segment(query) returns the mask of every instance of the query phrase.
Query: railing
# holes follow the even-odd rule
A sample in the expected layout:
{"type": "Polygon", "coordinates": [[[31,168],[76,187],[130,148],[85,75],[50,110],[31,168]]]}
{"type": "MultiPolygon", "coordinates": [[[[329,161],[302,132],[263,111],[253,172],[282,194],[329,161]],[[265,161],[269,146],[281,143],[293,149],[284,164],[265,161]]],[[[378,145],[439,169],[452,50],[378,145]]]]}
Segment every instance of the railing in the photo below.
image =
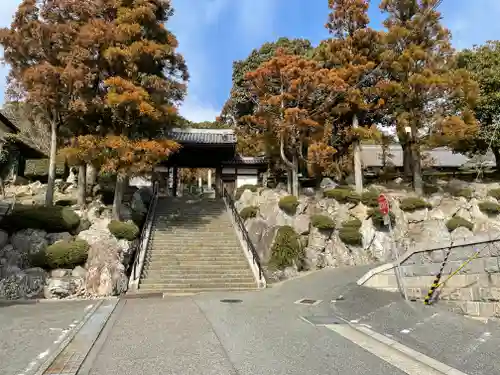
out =
{"type": "Polygon", "coordinates": [[[156,181],[153,184],[153,195],[149,205],[139,241],[138,248],[135,255],[129,282],[129,290],[135,291],[138,287],[144,264],[145,258],[150,240],[153,223],[153,219],[155,214],[158,199],[159,183],[160,182],[156,181]]]}
{"type": "Polygon", "coordinates": [[[259,281],[264,281],[264,273],[260,262],[260,258],[258,254],[246,228],[243,220],[236,209],[234,200],[230,193],[225,189],[227,188],[222,188],[222,195],[227,207],[231,210],[232,215],[245,242],[247,247],[251,254],[253,259],[253,262],[256,266],[258,270],[259,281]]]}

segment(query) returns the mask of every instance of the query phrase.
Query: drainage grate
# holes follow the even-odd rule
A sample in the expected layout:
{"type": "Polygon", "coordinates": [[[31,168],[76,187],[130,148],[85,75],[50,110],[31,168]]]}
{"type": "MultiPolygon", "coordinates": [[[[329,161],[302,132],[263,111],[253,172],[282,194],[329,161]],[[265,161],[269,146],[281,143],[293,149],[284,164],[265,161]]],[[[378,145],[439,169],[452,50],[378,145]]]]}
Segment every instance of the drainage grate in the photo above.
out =
{"type": "Polygon", "coordinates": [[[243,301],[239,299],[223,299],[219,301],[223,303],[228,303],[232,304],[237,303],[242,303],[243,301]]]}
{"type": "Polygon", "coordinates": [[[302,317],[302,319],[314,325],[327,325],[342,324],[346,324],[346,322],[339,318],[335,316],[305,316],[307,317],[302,317]]]}
{"type": "Polygon", "coordinates": [[[308,299],[304,298],[294,302],[296,303],[294,304],[299,304],[311,306],[315,306],[322,302],[322,300],[308,299]]]}

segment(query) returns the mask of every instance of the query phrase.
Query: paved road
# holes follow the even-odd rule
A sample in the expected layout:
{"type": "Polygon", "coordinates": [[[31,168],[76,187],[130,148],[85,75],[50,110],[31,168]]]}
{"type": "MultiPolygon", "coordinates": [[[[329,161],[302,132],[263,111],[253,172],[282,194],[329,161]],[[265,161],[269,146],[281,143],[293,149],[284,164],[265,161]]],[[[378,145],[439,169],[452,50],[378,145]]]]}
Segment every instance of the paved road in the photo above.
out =
{"type": "MultiPolygon", "coordinates": [[[[306,320],[341,319],[370,328],[432,358],[460,370],[469,375],[485,375],[500,374],[500,364],[495,355],[500,344],[500,326],[496,323],[486,324],[456,315],[438,307],[426,307],[421,304],[403,302],[397,294],[376,291],[357,286],[354,281],[367,270],[360,268],[326,270],[308,275],[259,292],[221,293],[161,299],[125,300],[115,312],[78,375],[125,375],[132,374],[225,375],[336,374],[371,375],[432,374],[429,372],[406,368],[355,340],[342,336],[341,332],[310,324],[306,320]],[[321,300],[319,304],[307,306],[294,303],[303,298],[321,300]],[[241,299],[241,303],[220,303],[223,298],[241,299]]],[[[51,341],[41,333],[35,336],[36,340],[46,340],[31,348],[33,336],[28,343],[29,331],[38,332],[31,316],[23,334],[29,353],[21,353],[17,348],[15,362],[5,353],[9,348],[0,347],[0,363],[19,368],[51,341]]],[[[60,328],[72,320],[64,316],[84,309],[88,302],[75,303],[48,304],[44,309],[54,306],[53,310],[43,312],[52,319],[59,319],[60,328]]],[[[42,305],[15,307],[19,312],[42,305]]],[[[54,324],[44,321],[45,331],[54,324]]],[[[17,375],[11,370],[7,375],[17,375]]]]}
{"type": "Polygon", "coordinates": [[[28,373],[43,363],[65,338],[69,336],[86,314],[90,313],[95,303],[91,301],[76,301],[72,302],[52,302],[33,304],[11,305],[0,304],[0,375],[15,375],[28,373]]]}

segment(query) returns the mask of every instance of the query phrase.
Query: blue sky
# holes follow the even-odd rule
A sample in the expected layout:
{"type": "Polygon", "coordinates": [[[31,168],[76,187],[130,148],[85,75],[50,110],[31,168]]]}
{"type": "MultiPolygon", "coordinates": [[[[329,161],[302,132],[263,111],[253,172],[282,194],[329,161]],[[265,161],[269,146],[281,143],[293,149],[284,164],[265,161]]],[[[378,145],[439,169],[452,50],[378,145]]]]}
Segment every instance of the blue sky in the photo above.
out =
{"type": "MultiPolygon", "coordinates": [[[[181,108],[181,114],[193,121],[213,120],[218,114],[229,94],[231,84],[232,62],[246,57],[252,50],[267,41],[272,41],[282,36],[307,38],[316,44],[328,35],[324,27],[328,13],[327,0],[172,0],[177,12],[168,26],[177,35],[180,45],[180,51],[186,58],[191,76],[187,99],[181,108]]],[[[464,48],[490,40],[500,38],[500,0],[444,0],[440,9],[443,15],[445,25],[453,32],[453,44],[458,48],[464,48]]],[[[8,26],[20,0],[0,0],[0,26],[8,26]]],[[[382,18],[378,10],[379,0],[373,0],[370,12],[373,27],[380,27],[382,18]]],[[[2,102],[6,75],[8,68],[3,66],[0,70],[0,102],[2,102]]]]}

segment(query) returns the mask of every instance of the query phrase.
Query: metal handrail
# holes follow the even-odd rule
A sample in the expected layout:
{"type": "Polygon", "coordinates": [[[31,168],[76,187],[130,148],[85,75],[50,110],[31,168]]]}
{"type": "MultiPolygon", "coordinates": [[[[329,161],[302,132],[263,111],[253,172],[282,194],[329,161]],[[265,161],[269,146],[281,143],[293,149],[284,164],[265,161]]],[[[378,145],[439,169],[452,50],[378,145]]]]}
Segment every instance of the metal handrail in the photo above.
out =
{"type": "Polygon", "coordinates": [[[153,195],[150,202],[143,227],[139,240],[139,247],[135,254],[133,266],[132,271],[130,277],[129,286],[133,286],[137,287],[142,271],[144,263],[145,256],[149,245],[153,223],[154,214],[156,210],[156,207],[158,199],[159,185],[159,181],[155,181],[153,184],[153,195]]]}
{"type": "Polygon", "coordinates": [[[222,191],[223,198],[226,204],[226,206],[230,208],[232,214],[235,221],[236,222],[246,244],[251,253],[253,258],[253,262],[257,265],[259,274],[259,279],[261,282],[264,278],[264,274],[263,269],[261,265],[260,258],[258,254],[246,228],[243,220],[239,214],[236,208],[234,200],[229,192],[224,187],[222,191]]]}

